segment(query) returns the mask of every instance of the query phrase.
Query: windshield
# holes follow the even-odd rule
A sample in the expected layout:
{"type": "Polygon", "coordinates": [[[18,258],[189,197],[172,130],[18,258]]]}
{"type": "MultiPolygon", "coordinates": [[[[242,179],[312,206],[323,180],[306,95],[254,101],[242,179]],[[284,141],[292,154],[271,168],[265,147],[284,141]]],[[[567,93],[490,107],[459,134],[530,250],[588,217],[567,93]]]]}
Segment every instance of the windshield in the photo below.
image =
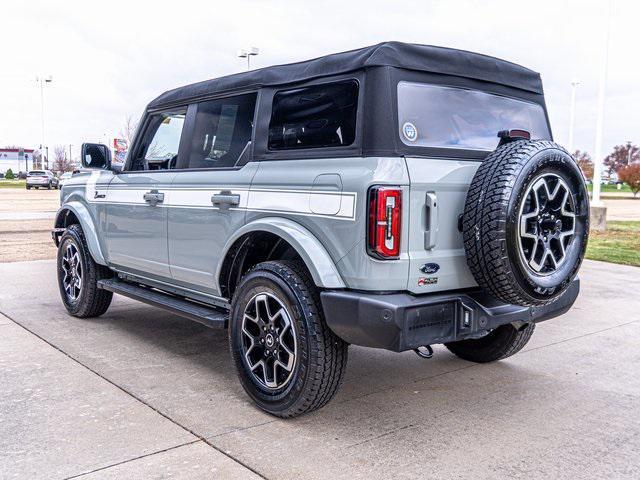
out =
{"type": "Polygon", "coordinates": [[[489,151],[495,149],[499,140],[497,135],[500,130],[519,129],[528,131],[533,139],[551,139],[544,110],[539,104],[474,90],[407,82],[398,82],[398,113],[400,136],[404,144],[411,146],[443,148],[451,148],[489,151]]]}

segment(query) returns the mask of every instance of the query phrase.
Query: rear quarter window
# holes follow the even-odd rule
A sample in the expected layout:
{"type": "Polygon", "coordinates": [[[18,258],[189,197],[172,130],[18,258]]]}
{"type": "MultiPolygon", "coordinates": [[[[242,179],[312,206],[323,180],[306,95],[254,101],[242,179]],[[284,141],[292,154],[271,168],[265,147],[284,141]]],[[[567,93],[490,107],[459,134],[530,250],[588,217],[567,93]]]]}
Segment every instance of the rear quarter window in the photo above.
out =
{"type": "Polygon", "coordinates": [[[276,92],[274,96],[270,122],[268,148],[272,150],[282,150],[348,146],[354,143],[356,132],[356,123],[358,96],[358,82],[354,80],[324,84],[276,92]]]}
{"type": "Polygon", "coordinates": [[[404,144],[410,146],[490,151],[496,148],[499,140],[497,135],[500,130],[521,129],[528,131],[533,139],[551,139],[544,110],[540,104],[513,98],[470,89],[416,83],[403,81],[398,83],[398,105],[399,135],[404,144]]]}

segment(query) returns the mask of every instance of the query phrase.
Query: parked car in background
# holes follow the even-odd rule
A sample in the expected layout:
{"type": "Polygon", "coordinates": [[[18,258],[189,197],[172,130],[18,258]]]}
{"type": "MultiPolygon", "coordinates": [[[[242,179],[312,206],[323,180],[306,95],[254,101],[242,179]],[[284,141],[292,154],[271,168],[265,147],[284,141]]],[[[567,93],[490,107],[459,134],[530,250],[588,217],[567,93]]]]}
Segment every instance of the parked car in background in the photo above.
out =
{"type": "Polygon", "coordinates": [[[59,181],[57,177],[51,171],[47,170],[33,170],[28,173],[26,180],[26,187],[28,190],[32,188],[43,188],[52,189],[52,188],[59,189],[59,181]]]}
{"type": "Polygon", "coordinates": [[[62,187],[66,181],[72,177],[73,173],[74,172],[65,172],[60,176],[58,180],[59,182],[59,187],[62,187]]]}

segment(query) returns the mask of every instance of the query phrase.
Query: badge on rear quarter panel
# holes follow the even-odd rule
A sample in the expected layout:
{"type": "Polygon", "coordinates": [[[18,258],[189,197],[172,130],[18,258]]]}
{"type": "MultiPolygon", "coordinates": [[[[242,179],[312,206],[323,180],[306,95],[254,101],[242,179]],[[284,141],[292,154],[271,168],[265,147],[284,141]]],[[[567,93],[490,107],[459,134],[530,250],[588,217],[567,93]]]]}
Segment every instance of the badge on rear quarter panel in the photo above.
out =
{"type": "Polygon", "coordinates": [[[428,263],[419,268],[422,273],[429,274],[433,274],[439,271],[440,267],[439,264],[435,263],[428,263]]]}

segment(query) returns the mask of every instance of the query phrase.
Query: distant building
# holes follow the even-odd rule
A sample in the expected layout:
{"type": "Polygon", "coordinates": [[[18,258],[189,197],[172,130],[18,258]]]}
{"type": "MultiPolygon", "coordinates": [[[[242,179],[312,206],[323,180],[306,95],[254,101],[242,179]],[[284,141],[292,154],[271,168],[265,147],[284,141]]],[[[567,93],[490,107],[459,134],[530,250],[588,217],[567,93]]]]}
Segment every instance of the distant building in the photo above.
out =
{"type": "Polygon", "coordinates": [[[19,172],[25,172],[33,168],[33,162],[34,150],[25,148],[0,148],[0,173],[5,173],[10,168],[16,175],[19,172]]]}

